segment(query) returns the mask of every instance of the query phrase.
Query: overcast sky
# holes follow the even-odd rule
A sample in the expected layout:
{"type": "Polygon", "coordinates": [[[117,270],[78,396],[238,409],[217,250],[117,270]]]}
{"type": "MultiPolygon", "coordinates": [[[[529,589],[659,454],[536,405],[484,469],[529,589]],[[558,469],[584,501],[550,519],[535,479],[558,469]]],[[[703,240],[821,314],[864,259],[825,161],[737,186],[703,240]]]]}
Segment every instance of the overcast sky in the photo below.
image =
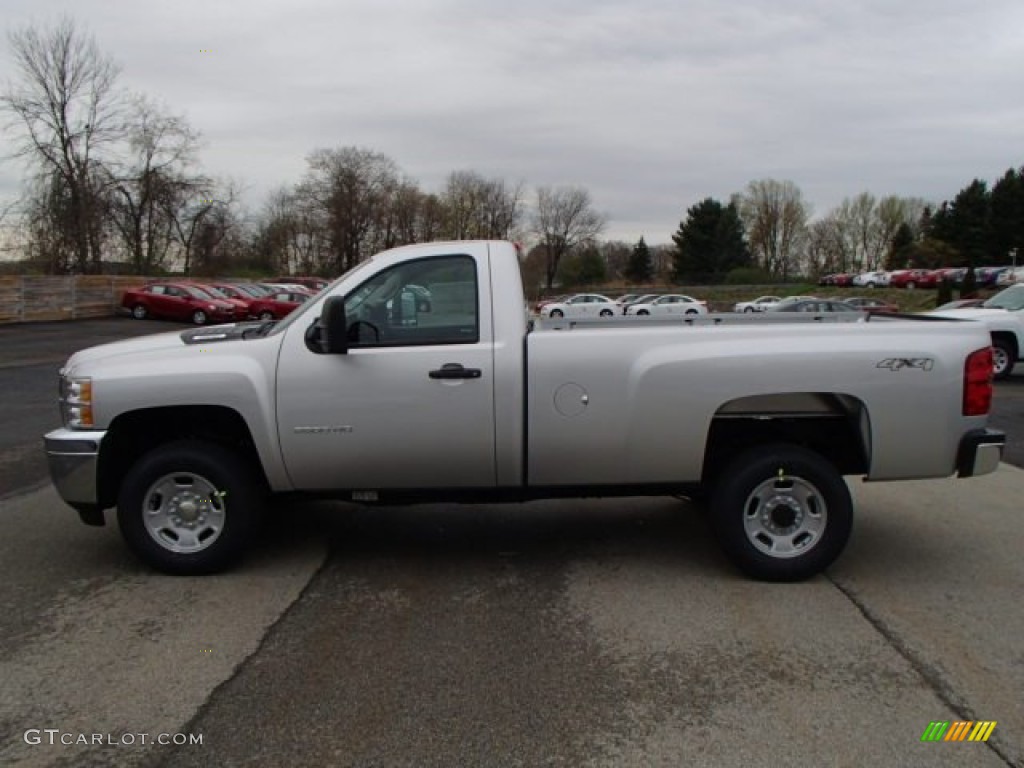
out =
{"type": "MultiPolygon", "coordinates": [[[[709,195],[724,201],[752,180],[767,177],[796,182],[819,216],[859,191],[946,200],[977,176],[992,182],[1008,168],[1024,166],[1024,3],[1019,0],[693,0],[610,2],[599,0],[528,0],[489,2],[462,0],[174,0],[1,0],[7,29],[70,14],[122,68],[122,85],[152,95],[186,118],[204,135],[203,167],[210,174],[235,178],[246,186],[245,202],[256,210],[269,189],[299,180],[311,149],[356,145],[387,154],[426,191],[439,191],[448,172],[465,169],[527,185],[582,185],[608,219],[607,238],[667,242],[690,206],[709,195]]],[[[14,196],[25,171],[8,161],[0,165],[0,199],[14,196]]],[[[12,76],[10,54],[4,37],[0,80],[12,76]]],[[[9,153],[10,137],[2,137],[0,155],[9,153]]]]}

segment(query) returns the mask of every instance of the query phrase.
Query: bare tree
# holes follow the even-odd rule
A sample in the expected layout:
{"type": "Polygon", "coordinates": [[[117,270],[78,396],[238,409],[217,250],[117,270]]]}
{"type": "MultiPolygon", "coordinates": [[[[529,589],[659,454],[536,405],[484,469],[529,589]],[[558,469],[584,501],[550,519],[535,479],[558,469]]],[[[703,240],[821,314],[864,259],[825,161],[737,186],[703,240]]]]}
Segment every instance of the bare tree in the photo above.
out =
{"type": "Polygon", "coordinates": [[[179,177],[167,199],[167,211],[171,221],[173,236],[180,248],[184,274],[190,274],[195,262],[203,262],[204,256],[196,252],[201,248],[208,257],[219,241],[213,233],[221,233],[223,238],[236,221],[233,208],[240,194],[238,184],[229,182],[218,185],[209,178],[198,176],[186,179],[179,177]],[[204,230],[208,218],[215,218],[220,224],[204,230]]]}
{"type": "Polygon", "coordinates": [[[586,189],[579,187],[539,187],[537,191],[537,204],[532,223],[533,232],[540,238],[545,254],[545,277],[547,289],[552,287],[561,259],[579,244],[592,241],[604,230],[606,220],[604,216],[593,209],[589,193],[586,189]]]}
{"type": "Polygon", "coordinates": [[[385,201],[397,185],[398,171],[395,162],[383,154],[356,147],[346,147],[339,149],[322,149],[314,151],[307,159],[308,167],[306,176],[295,192],[325,213],[332,254],[331,270],[336,273],[345,272],[370,255],[379,221],[379,213],[385,201]]]}
{"type": "MultiPolygon", "coordinates": [[[[188,209],[190,199],[209,192],[209,181],[201,176],[189,174],[195,158],[199,138],[182,117],[172,115],[142,95],[132,99],[131,118],[126,130],[128,160],[112,170],[112,220],[138,274],[148,274],[163,264],[173,243],[178,240],[185,250],[186,273],[189,265],[190,238],[182,238],[182,208],[188,209]]],[[[201,207],[208,210],[215,202],[207,197],[201,207]]]]}
{"type": "Polygon", "coordinates": [[[487,179],[473,171],[456,171],[448,176],[441,201],[445,208],[446,237],[457,240],[470,239],[509,239],[521,219],[523,184],[510,185],[500,179],[487,179]]]}
{"type": "Polygon", "coordinates": [[[746,229],[751,249],[765,270],[772,276],[786,278],[797,266],[797,262],[806,238],[806,229],[811,207],[803,200],[801,191],[793,182],[764,179],[750,182],[744,194],[738,196],[738,208],[746,229]]]}
{"type": "Polygon", "coordinates": [[[119,70],[115,63],[101,53],[93,38],[79,31],[70,19],[65,18],[52,27],[43,29],[28,27],[10,32],[8,36],[18,77],[0,96],[0,107],[9,117],[7,128],[22,133],[15,152],[36,166],[40,178],[62,186],[67,211],[56,223],[67,230],[61,237],[69,242],[74,250],[75,267],[82,272],[99,270],[103,233],[103,190],[97,186],[103,176],[97,172],[102,163],[102,149],[120,137],[119,111],[120,105],[115,85],[119,70]]]}

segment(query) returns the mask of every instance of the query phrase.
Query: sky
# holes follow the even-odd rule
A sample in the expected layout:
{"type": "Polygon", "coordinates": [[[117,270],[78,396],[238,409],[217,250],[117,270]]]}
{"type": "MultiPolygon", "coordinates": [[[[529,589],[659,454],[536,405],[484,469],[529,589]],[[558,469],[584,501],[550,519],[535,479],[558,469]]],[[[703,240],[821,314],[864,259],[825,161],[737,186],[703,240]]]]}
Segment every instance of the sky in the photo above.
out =
{"type": "MultiPolygon", "coordinates": [[[[312,150],[357,145],[387,155],[425,191],[440,191],[449,172],[463,169],[526,186],[528,203],[536,186],[582,185],[608,221],[604,238],[667,243],[692,205],[709,196],[723,201],[762,177],[795,182],[817,216],[862,191],[942,202],[977,177],[992,182],[1010,168],[1024,166],[1024,4],[1019,0],[729,0],[630,0],[520,0],[516,3],[461,0],[174,0],[2,0],[4,31],[70,16],[122,67],[121,86],[154,97],[202,133],[204,172],[241,182],[246,206],[257,211],[270,190],[300,181],[312,150]]],[[[0,161],[0,201],[16,196],[26,172],[22,164],[0,161]]],[[[0,42],[0,82],[9,82],[14,73],[6,35],[0,42]]],[[[0,135],[0,157],[10,155],[12,135],[0,135]]]]}

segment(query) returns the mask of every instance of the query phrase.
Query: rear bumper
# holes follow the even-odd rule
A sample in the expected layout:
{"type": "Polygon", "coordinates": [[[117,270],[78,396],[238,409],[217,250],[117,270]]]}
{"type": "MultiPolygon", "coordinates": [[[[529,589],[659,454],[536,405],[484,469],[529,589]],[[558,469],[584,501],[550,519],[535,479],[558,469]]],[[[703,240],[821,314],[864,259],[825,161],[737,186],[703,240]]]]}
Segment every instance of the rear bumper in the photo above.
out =
{"type": "Polygon", "coordinates": [[[102,522],[98,494],[98,464],[100,445],[104,436],[105,431],[80,431],[65,429],[58,429],[45,435],[44,442],[51,478],[58,493],[64,501],[79,512],[85,522],[96,524],[95,517],[98,513],[102,522]]]}
{"type": "Polygon", "coordinates": [[[986,429],[977,429],[969,432],[961,439],[957,459],[957,477],[973,477],[994,472],[1001,460],[1005,444],[1005,433],[996,430],[986,429]]]}

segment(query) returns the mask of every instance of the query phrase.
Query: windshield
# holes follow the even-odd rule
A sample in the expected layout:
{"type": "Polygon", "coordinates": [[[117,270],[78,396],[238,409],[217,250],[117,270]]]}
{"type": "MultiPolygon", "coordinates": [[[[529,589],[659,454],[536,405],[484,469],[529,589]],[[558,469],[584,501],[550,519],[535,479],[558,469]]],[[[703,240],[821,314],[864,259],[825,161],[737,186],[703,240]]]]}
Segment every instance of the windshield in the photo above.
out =
{"type": "Polygon", "coordinates": [[[211,300],[214,297],[212,296],[204,290],[194,286],[185,286],[186,291],[195,298],[211,300]]]}
{"type": "Polygon", "coordinates": [[[986,308],[999,308],[1014,311],[1019,311],[1024,309],[1024,285],[1014,285],[996,294],[984,302],[982,306],[986,308]]]}
{"type": "Polygon", "coordinates": [[[204,285],[201,290],[210,295],[214,297],[223,299],[228,297],[224,292],[217,288],[213,286],[208,285],[204,285]]]}

